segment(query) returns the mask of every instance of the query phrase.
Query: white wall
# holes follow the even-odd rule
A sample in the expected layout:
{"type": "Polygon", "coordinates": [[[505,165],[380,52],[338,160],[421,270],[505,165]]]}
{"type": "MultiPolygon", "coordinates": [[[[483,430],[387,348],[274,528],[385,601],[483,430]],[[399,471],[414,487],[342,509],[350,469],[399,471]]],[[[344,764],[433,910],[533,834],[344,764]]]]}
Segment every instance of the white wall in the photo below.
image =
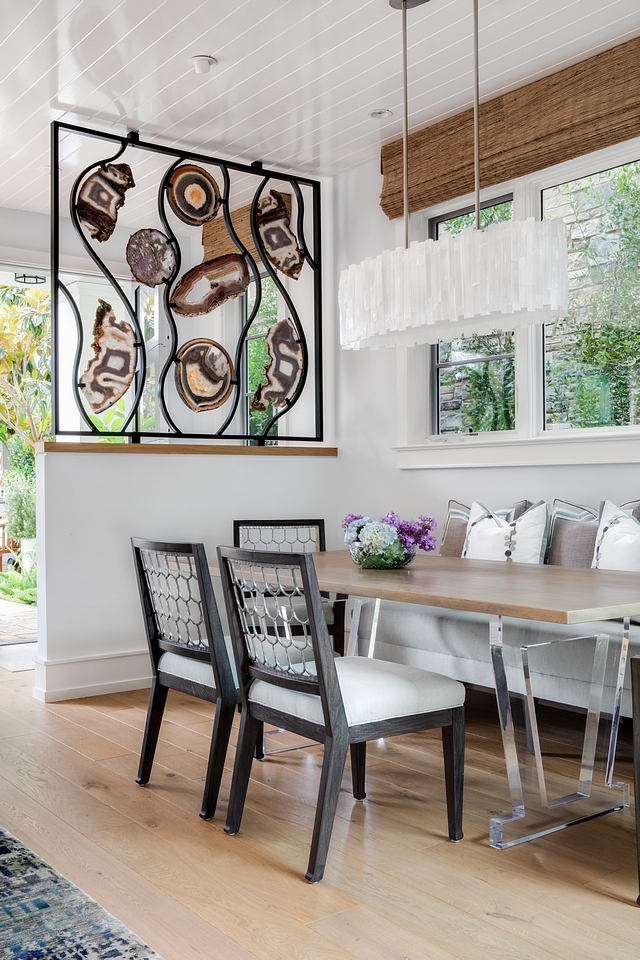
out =
{"type": "Polygon", "coordinates": [[[326,440],[339,446],[339,459],[160,455],[48,453],[38,457],[39,642],[35,696],[52,700],[142,686],[148,683],[150,673],[129,545],[130,536],[203,540],[210,554],[218,543],[230,543],[234,518],[318,516],[326,519],[329,549],[341,546],[340,518],[349,511],[381,515],[392,509],[409,518],[423,512],[444,521],[448,498],[486,500],[489,505],[501,506],[522,498],[552,500],[555,496],[595,505],[605,496],[620,502],[640,497],[640,471],[637,466],[499,468],[399,471],[396,466],[396,372],[394,351],[340,351],[337,342],[337,279],[341,268],[396,244],[396,229],[378,209],[381,178],[375,162],[327,183],[323,189],[325,294],[324,311],[326,440]]]}
{"type": "Polygon", "coordinates": [[[133,536],[172,541],[203,541],[211,558],[218,544],[232,544],[233,519],[306,517],[326,517],[329,548],[339,547],[339,519],[336,513],[335,492],[338,487],[338,458],[152,454],[66,453],[50,452],[37,456],[38,488],[38,655],[34,696],[49,701],[143,687],[150,682],[150,668],[129,540],[133,536]]]}

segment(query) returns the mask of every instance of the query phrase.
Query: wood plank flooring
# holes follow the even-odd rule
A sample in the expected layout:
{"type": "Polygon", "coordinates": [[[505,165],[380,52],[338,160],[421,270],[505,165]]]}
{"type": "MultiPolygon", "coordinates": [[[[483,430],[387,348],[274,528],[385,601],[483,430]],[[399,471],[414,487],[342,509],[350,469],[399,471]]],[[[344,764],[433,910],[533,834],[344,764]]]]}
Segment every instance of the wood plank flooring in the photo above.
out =
{"type": "MultiPolygon", "coordinates": [[[[114,914],[169,960],[638,960],[640,938],[634,825],[631,813],[615,814],[505,852],[492,850],[487,841],[489,815],[509,807],[493,697],[473,692],[468,693],[465,840],[458,845],[447,842],[442,761],[438,730],[374,743],[369,748],[367,801],[358,804],[351,796],[349,770],[344,779],[324,882],[311,886],[304,880],[319,773],[321,747],[279,755],[254,766],[241,833],[229,838],[222,832],[234,752],[231,748],[218,815],[208,824],[198,819],[213,712],[201,701],[171,693],[150,785],[141,789],[134,781],[146,709],[147,690],[46,705],[31,698],[32,674],[0,671],[0,823],[114,914]]],[[[570,716],[550,710],[545,735],[563,757],[574,753],[570,716]]],[[[616,775],[632,783],[630,723],[622,726],[616,775]]],[[[270,747],[295,741],[295,737],[271,736],[270,747]]]]}

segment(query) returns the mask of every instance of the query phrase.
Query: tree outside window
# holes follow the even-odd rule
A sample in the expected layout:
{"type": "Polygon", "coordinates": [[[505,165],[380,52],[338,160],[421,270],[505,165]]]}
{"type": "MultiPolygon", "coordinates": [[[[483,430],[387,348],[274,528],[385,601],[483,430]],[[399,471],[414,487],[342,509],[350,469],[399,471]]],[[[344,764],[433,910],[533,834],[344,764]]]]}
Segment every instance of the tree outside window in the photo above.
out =
{"type": "Polygon", "coordinates": [[[546,404],[545,419],[548,430],[610,426],[626,426],[640,424],[640,162],[633,162],[589,177],[575,180],[543,191],[543,217],[562,217],[569,227],[570,298],[567,317],[545,327],[546,404]]]}
{"type": "MultiPolygon", "coordinates": [[[[267,424],[276,412],[271,403],[265,411],[251,409],[251,401],[259,385],[268,383],[265,371],[271,362],[265,339],[269,329],[278,319],[278,295],[276,286],[271,278],[265,276],[262,280],[262,292],[260,306],[249,330],[246,352],[247,374],[247,391],[246,396],[247,416],[249,428],[248,433],[255,436],[261,436],[267,424]]],[[[255,297],[255,289],[252,283],[247,301],[247,311],[251,311],[255,297]]],[[[269,431],[268,436],[273,439],[278,437],[277,421],[269,431]]]]}

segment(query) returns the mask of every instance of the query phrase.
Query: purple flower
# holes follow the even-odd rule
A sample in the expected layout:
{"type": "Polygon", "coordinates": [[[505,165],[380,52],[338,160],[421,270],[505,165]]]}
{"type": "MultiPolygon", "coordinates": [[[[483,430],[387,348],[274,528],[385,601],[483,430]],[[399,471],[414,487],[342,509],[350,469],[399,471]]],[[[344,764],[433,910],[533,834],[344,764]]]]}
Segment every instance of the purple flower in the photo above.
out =
{"type": "Polygon", "coordinates": [[[363,519],[364,515],[360,515],[349,513],[343,520],[341,526],[346,531],[349,525],[355,520],[363,519]]]}

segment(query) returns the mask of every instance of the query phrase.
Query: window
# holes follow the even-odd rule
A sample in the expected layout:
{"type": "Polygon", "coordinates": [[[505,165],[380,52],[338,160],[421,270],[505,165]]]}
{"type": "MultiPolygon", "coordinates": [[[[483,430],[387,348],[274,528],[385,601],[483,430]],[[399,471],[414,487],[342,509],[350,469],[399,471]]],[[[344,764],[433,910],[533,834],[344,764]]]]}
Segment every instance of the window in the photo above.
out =
{"type": "MultiPolygon", "coordinates": [[[[251,402],[258,386],[267,382],[265,369],[271,363],[265,339],[269,329],[278,319],[278,295],[276,285],[270,277],[262,277],[262,293],[259,309],[250,327],[245,354],[246,360],[245,382],[247,386],[245,394],[246,402],[246,417],[249,428],[247,432],[252,435],[262,435],[266,425],[276,412],[271,403],[265,411],[251,409],[251,402]]],[[[255,284],[251,283],[245,302],[248,316],[252,309],[255,299],[255,284]]],[[[278,425],[276,421],[269,431],[268,437],[278,437],[278,425]]]]}
{"type": "MultiPolygon", "coordinates": [[[[569,230],[570,300],[567,318],[546,325],[520,326],[510,333],[461,338],[430,347],[418,346],[396,351],[398,403],[398,466],[404,470],[506,465],[640,463],[640,293],[640,137],[498,186],[493,195],[483,192],[482,226],[498,218],[563,217],[569,230]]],[[[436,240],[443,230],[458,230],[473,223],[472,197],[466,196],[453,206],[440,205],[422,213],[423,232],[436,240]]]]}
{"type": "Polygon", "coordinates": [[[545,378],[545,429],[550,430],[636,425],[640,423],[640,162],[633,162],[584,178],[576,179],[542,191],[542,217],[562,217],[569,227],[570,291],[568,316],[561,321],[546,325],[544,334],[545,378]]]}
{"type": "MultiPolygon", "coordinates": [[[[439,435],[513,430],[515,426],[515,360],[513,332],[495,331],[486,335],[465,337],[450,341],[440,341],[433,351],[434,416],[433,432],[439,435]]],[[[475,224],[475,213],[473,208],[466,208],[455,213],[430,219],[429,235],[436,240],[444,230],[454,235],[475,224]]],[[[492,224],[511,220],[513,216],[513,197],[507,196],[482,204],[480,215],[481,230],[492,224]]]]}

